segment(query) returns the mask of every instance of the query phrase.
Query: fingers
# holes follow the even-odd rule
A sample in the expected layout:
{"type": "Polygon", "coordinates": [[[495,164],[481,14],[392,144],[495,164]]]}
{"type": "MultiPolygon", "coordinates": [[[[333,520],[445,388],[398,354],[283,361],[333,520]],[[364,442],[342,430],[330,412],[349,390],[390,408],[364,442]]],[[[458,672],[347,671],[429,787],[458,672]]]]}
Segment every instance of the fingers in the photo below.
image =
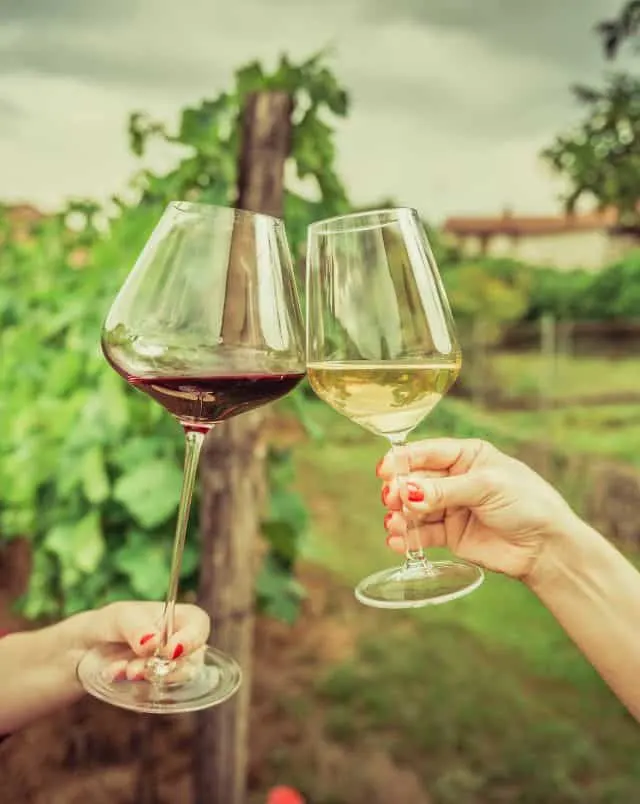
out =
{"type": "MultiPolygon", "coordinates": [[[[488,443],[478,439],[435,438],[412,443],[402,448],[406,453],[409,463],[409,471],[430,470],[451,472],[466,471],[482,452],[489,452],[495,449],[488,443]]],[[[375,470],[379,477],[386,480],[390,479],[396,475],[394,450],[390,450],[379,463],[375,470]]]]}
{"type": "Polygon", "coordinates": [[[176,631],[171,637],[163,654],[172,659],[176,659],[183,655],[188,655],[199,649],[207,642],[210,631],[210,620],[207,614],[198,606],[187,604],[179,604],[176,608],[175,619],[176,631]]]}
{"type": "MultiPolygon", "coordinates": [[[[385,527],[387,531],[386,545],[395,552],[404,553],[406,545],[405,541],[407,524],[405,517],[401,514],[395,512],[387,515],[385,519],[385,527]]],[[[422,520],[415,526],[413,535],[417,537],[422,547],[446,547],[446,534],[443,522],[430,522],[422,520]]]]}
{"type": "Polygon", "coordinates": [[[122,601],[108,605],[101,610],[101,632],[95,634],[95,640],[102,642],[127,642],[137,656],[149,656],[159,647],[160,633],[160,624],[163,607],[161,603],[137,601],[137,602],[122,601]]]}
{"type": "MultiPolygon", "coordinates": [[[[105,642],[126,642],[138,657],[147,657],[153,655],[160,646],[162,623],[163,604],[159,603],[139,601],[131,601],[113,603],[101,610],[100,634],[95,635],[96,641],[105,642]]],[[[183,655],[188,655],[202,646],[208,639],[210,628],[209,616],[200,608],[190,604],[177,604],[175,611],[175,630],[162,654],[170,658],[178,658],[183,655]]]]}
{"type": "Polygon", "coordinates": [[[444,510],[446,508],[456,508],[460,507],[469,508],[479,507],[489,499],[495,490],[489,481],[489,477],[481,472],[476,472],[455,476],[426,478],[415,476],[400,490],[407,509],[420,516],[444,510]]]}
{"type": "MultiPolygon", "coordinates": [[[[381,492],[381,498],[383,505],[392,510],[401,510],[403,505],[398,481],[394,478],[388,480],[383,486],[381,492]]],[[[429,478],[430,477],[443,477],[447,476],[447,472],[443,471],[424,471],[412,474],[409,483],[415,477],[429,478]]]]}

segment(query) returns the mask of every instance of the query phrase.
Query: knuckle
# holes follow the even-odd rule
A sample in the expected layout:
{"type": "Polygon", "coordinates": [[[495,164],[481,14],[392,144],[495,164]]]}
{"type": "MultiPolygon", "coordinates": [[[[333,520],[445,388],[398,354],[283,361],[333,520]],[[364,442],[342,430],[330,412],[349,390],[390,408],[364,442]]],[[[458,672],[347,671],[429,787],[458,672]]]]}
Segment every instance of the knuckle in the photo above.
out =
{"type": "Polygon", "coordinates": [[[471,440],[472,448],[474,453],[474,457],[477,457],[481,455],[485,456],[490,455],[496,452],[495,447],[489,442],[483,439],[477,438],[471,440]]]}
{"type": "Polygon", "coordinates": [[[488,467],[479,470],[478,477],[486,491],[488,495],[500,489],[505,485],[505,473],[497,467],[488,467]]]}

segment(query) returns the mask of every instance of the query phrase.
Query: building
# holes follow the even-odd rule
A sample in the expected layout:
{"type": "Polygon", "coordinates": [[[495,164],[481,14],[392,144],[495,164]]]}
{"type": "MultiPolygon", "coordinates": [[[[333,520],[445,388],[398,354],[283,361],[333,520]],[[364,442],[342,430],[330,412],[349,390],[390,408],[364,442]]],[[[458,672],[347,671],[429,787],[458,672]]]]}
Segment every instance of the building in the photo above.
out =
{"type": "Polygon", "coordinates": [[[28,240],[32,233],[35,226],[44,219],[45,215],[39,210],[32,205],[26,204],[9,205],[0,203],[0,217],[4,219],[8,224],[15,239],[22,242],[28,240]]]}
{"type": "Polygon", "coordinates": [[[517,216],[506,210],[501,217],[452,217],[446,221],[443,230],[448,240],[458,247],[465,257],[480,257],[509,258],[533,265],[553,267],[562,270],[581,268],[594,271],[602,268],[621,258],[629,250],[640,246],[639,234],[617,226],[618,217],[615,209],[608,209],[592,213],[557,216],[517,216]]]}

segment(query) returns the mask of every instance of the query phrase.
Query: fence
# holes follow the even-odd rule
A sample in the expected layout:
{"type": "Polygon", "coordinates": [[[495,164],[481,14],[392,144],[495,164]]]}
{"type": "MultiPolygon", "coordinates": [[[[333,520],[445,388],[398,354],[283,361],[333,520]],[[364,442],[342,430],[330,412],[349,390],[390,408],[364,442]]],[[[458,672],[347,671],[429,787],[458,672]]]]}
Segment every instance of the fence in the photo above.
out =
{"type": "Polygon", "coordinates": [[[640,321],[608,322],[576,322],[556,319],[552,316],[545,316],[537,321],[519,325],[509,330],[499,339],[490,338],[490,328],[480,319],[463,339],[464,366],[462,379],[456,392],[473,399],[475,403],[491,408],[522,409],[569,407],[579,405],[619,405],[640,403],[640,321]]]}

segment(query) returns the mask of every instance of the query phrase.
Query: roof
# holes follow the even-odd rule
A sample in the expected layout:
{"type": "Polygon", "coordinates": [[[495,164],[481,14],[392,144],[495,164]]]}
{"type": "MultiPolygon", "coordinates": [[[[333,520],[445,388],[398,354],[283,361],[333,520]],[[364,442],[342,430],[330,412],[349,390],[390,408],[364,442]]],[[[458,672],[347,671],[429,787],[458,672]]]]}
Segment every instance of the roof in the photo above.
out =
{"type": "Polygon", "coordinates": [[[516,216],[507,211],[500,217],[451,217],[444,223],[444,232],[460,236],[468,235],[487,236],[502,234],[507,235],[537,235],[579,231],[587,231],[608,229],[617,224],[618,214],[615,209],[609,208],[604,210],[583,214],[568,214],[560,216],[516,216]]]}

